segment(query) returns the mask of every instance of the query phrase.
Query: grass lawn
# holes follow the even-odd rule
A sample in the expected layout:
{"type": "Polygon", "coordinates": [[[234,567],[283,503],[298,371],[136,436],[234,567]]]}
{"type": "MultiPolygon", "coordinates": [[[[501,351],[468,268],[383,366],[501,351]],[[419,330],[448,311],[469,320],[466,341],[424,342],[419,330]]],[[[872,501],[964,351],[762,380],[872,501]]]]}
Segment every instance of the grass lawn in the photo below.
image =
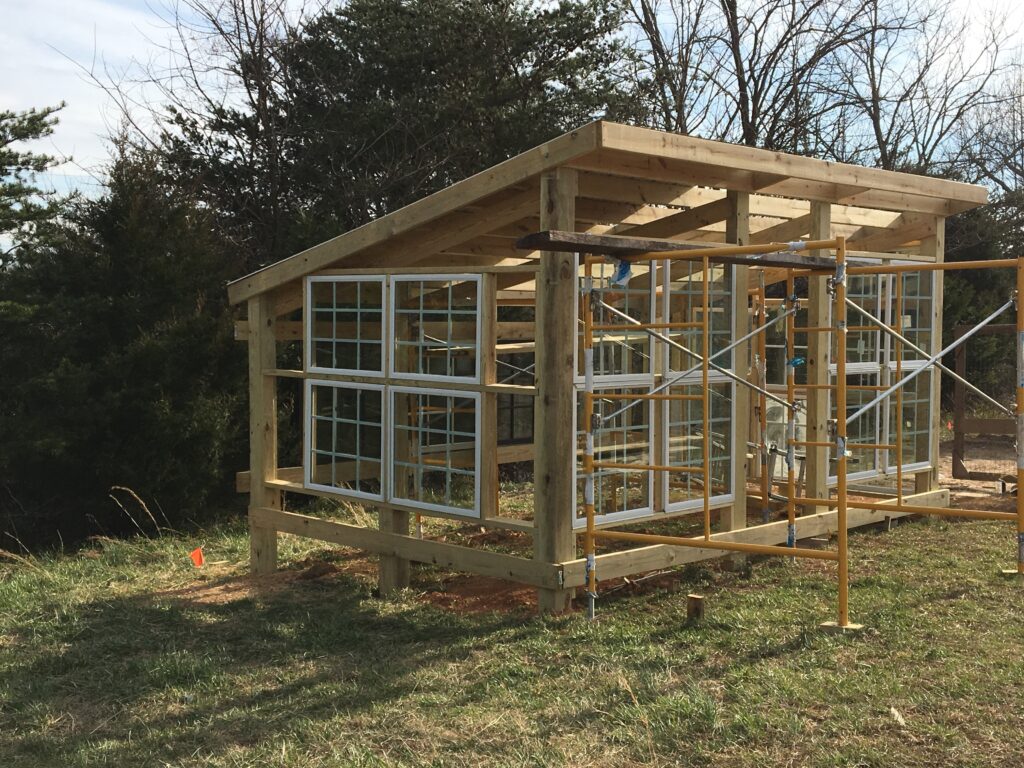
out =
{"type": "Polygon", "coordinates": [[[200,537],[98,542],[80,554],[22,561],[0,560],[0,764],[3,768],[85,766],[633,766],[1024,766],[1024,584],[997,574],[1014,556],[1013,532],[1008,524],[947,522],[938,519],[852,535],[851,618],[869,627],[857,636],[824,635],[816,627],[835,613],[834,564],[761,559],[748,575],[701,567],[601,598],[598,622],[588,623],[579,616],[540,619],[523,610],[471,613],[438,606],[445,587],[459,582],[436,570],[417,570],[416,588],[394,601],[377,600],[368,575],[346,566],[345,554],[310,542],[282,538],[282,573],[255,584],[244,576],[248,544],[242,527],[217,529],[200,537]],[[707,620],[694,627],[685,622],[686,592],[696,590],[707,596],[707,620]],[[193,570],[186,553],[201,542],[210,564],[193,570]],[[335,566],[307,571],[318,560],[335,566]]]}

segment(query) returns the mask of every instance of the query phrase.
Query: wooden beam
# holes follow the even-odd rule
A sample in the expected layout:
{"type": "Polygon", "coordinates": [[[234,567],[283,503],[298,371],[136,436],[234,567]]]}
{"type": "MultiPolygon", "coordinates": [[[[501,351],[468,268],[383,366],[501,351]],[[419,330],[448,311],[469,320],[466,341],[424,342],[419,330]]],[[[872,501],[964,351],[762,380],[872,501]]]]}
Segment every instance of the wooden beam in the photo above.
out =
{"type": "Polygon", "coordinates": [[[276,479],[277,457],[277,422],[276,379],[264,373],[276,366],[276,320],[270,296],[265,294],[248,299],[248,318],[250,333],[248,345],[250,472],[252,477],[257,479],[250,488],[249,511],[250,545],[250,568],[256,574],[272,573],[276,568],[277,556],[277,535],[275,530],[262,524],[253,515],[253,511],[260,508],[280,509],[282,501],[280,492],[268,489],[264,481],[276,479]]]}
{"type": "Polygon", "coordinates": [[[670,238],[677,237],[727,219],[731,214],[733,208],[728,198],[724,198],[682,211],[677,212],[654,221],[629,228],[625,233],[627,237],[670,238]]]}
{"type": "Polygon", "coordinates": [[[750,239],[752,243],[788,242],[799,239],[806,234],[810,232],[812,223],[812,215],[806,214],[760,230],[752,234],[750,239]]]}
{"type": "MultiPolygon", "coordinates": [[[[877,190],[940,200],[966,203],[973,207],[987,203],[987,191],[984,187],[944,179],[887,171],[848,164],[828,162],[802,156],[702,139],[603,121],[600,125],[600,144],[603,149],[650,156],[654,158],[717,168],[726,168],[757,174],[769,174],[807,182],[816,182],[834,185],[833,194],[842,194],[847,198],[877,190]],[[861,193],[854,192],[857,187],[866,191],[861,193]]],[[[777,191],[783,186],[777,183],[773,188],[777,191]]],[[[839,202],[831,199],[826,202],[839,202]]]]}
{"type": "Polygon", "coordinates": [[[236,303],[326,267],[347,256],[438,219],[448,213],[512,186],[597,148],[598,126],[592,123],[559,137],[360,227],[244,277],[229,284],[228,291],[231,303],[236,303]]]}
{"type": "MultiPolygon", "coordinates": [[[[597,572],[602,581],[729,556],[727,551],[663,545],[656,545],[597,555],[597,572]]],[[[787,520],[782,520],[731,532],[714,533],[712,538],[717,540],[774,545],[787,542],[787,520]]],[[[837,529],[837,516],[834,510],[796,518],[797,539],[834,534],[837,529]]],[[[857,508],[854,501],[848,512],[848,529],[886,522],[886,518],[893,519],[909,516],[903,513],[857,508]]],[[[585,559],[562,563],[566,588],[585,586],[585,559]]],[[[940,490],[906,497],[904,503],[925,506],[949,506],[949,490],[940,490]]]]}
{"type": "MultiPolygon", "coordinates": [[[[813,442],[826,442],[830,440],[827,427],[830,414],[828,391],[820,387],[829,382],[830,351],[834,334],[822,333],[808,333],[807,374],[808,382],[819,386],[808,390],[806,424],[807,440],[813,442]]],[[[824,498],[828,496],[829,448],[809,446],[806,450],[805,496],[824,498]]],[[[808,279],[808,326],[819,327],[829,324],[831,300],[827,290],[827,277],[813,276],[808,279]]],[[[831,235],[831,204],[812,201],[810,216],[811,239],[829,239],[831,235]]],[[[813,507],[807,507],[805,512],[822,511],[813,507]]]]}
{"type": "MultiPolygon", "coordinates": [[[[536,320],[537,331],[535,425],[534,440],[537,447],[534,465],[535,512],[534,558],[543,563],[556,563],[574,558],[577,549],[571,521],[576,502],[573,474],[576,441],[573,426],[575,408],[573,352],[576,342],[577,263],[575,254],[539,249],[541,253],[541,270],[537,277],[536,320]]],[[[560,169],[543,176],[541,187],[541,226],[571,232],[574,228],[578,178],[574,170],[560,169]]],[[[543,589],[539,593],[540,611],[558,613],[570,609],[571,590],[543,589]]]]}
{"type": "MultiPolygon", "coordinates": [[[[497,454],[498,446],[498,410],[497,395],[491,392],[481,394],[481,432],[476,438],[480,445],[481,464],[476,469],[477,480],[480,484],[480,508],[481,518],[493,518],[499,515],[499,463],[497,454]]],[[[482,384],[489,385],[497,383],[497,352],[499,332],[497,305],[497,275],[483,275],[481,283],[481,290],[478,302],[481,326],[481,345],[478,351],[481,370],[482,384]]]]}
{"type": "MultiPolygon", "coordinates": [[[[681,250],[697,250],[710,246],[699,244],[660,239],[638,238],[616,235],[597,235],[568,231],[546,230],[528,235],[520,239],[516,245],[525,250],[543,250],[571,253],[581,252],[625,257],[642,254],[681,250]]],[[[784,253],[716,256],[714,262],[762,267],[813,268],[832,269],[835,261],[827,258],[784,253]]]]}
{"type": "Polygon", "coordinates": [[[547,589],[557,589],[560,584],[561,567],[515,556],[365,528],[315,517],[267,508],[253,509],[253,517],[261,525],[281,532],[359,549],[378,554],[384,559],[389,558],[407,562],[411,561],[428,563],[455,570],[503,579],[547,589]]]}
{"type": "MultiPolygon", "coordinates": [[[[941,377],[938,371],[933,369],[931,373],[930,404],[930,432],[929,452],[933,468],[915,474],[915,487],[917,492],[931,491],[939,487],[940,440],[941,420],[940,412],[941,392],[941,377]]],[[[944,275],[940,272],[935,275],[935,289],[932,306],[931,328],[932,328],[930,353],[934,354],[942,348],[942,321],[944,290],[944,275]]],[[[934,221],[934,234],[922,241],[921,252],[935,262],[944,262],[945,230],[945,219],[936,217],[934,221]]]]}
{"type": "Polygon", "coordinates": [[[624,203],[632,203],[648,205],[690,205],[686,200],[693,187],[689,185],[670,184],[639,179],[627,180],[618,177],[594,173],[579,173],[579,196],[583,198],[624,203]]]}
{"type": "Polygon", "coordinates": [[[848,238],[849,249],[876,251],[885,251],[924,238],[934,236],[936,229],[936,217],[931,215],[905,213],[901,215],[890,225],[884,229],[869,227],[862,228],[848,238]]]}

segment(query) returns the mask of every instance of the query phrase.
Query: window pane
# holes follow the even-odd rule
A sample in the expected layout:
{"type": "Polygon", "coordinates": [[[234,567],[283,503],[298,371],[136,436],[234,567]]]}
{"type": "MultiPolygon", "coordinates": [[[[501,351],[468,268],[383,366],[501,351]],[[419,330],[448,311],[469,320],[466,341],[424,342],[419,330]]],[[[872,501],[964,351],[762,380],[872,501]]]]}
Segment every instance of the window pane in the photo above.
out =
{"type": "Polygon", "coordinates": [[[395,389],[393,393],[393,412],[394,468],[393,495],[396,500],[431,506],[443,510],[478,515],[476,479],[476,418],[479,402],[478,393],[432,392],[395,389]]]}
{"type": "MultiPolygon", "coordinates": [[[[624,328],[605,331],[595,330],[593,334],[594,348],[594,372],[596,376],[627,375],[643,375],[652,373],[651,338],[645,331],[624,328]]],[[[655,288],[651,268],[646,264],[632,264],[630,278],[624,286],[610,283],[616,267],[610,262],[593,265],[594,278],[593,283],[599,301],[608,304],[638,322],[652,323],[652,311],[655,288]]],[[[630,321],[598,305],[594,310],[594,322],[598,325],[630,326],[630,321]]],[[[578,346],[577,363],[578,375],[584,376],[583,333],[583,321],[581,316],[578,326],[577,340],[578,346]]],[[[584,282],[580,280],[580,296],[584,296],[584,282]]]]}
{"type": "Polygon", "coordinates": [[[379,278],[357,278],[359,279],[310,280],[308,293],[309,311],[309,364],[315,368],[364,373],[382,373],[383,280],[379,278]]]}
{"type": "MultiPolygon", "coordinates": [[[[702,263],[691,261],[675,261],[669,265],[667,321],[677,323],[703,323],[703,294],[705,278],[708,283],[708,321],[710,333],[709,344],[710,353],[714,355],[727,347],[731,343],[732,329],[732,265],[716,264],[709,265],[709,275],[704,275],[702,263]]],[[[698,355],[702,353],[702,328],[669,329],[663,332],[677,342],[698,355]]],[[[673,371],[685,371],[699,364],[697,358],[674,347],[668,350],[669,368],[673,371]]],[[[723,368],[732,369],[732,354],[724,354],[716,358],[713,362],[723,368]]]]}
{"type": "Polygon", "coordinates": [[[310,384],[310,411],[313,422],[306,428],[310,430],[309,476],[313,484],[372,498],[382,498],[382,490],[379,460],[382,454],[382,391],[378,389],[343,386],[325,383],[310,384]]]}
{"type": "MultiPolygon", "coordinates": [[[[619,394],[646,392],[646,388],[602,388],[595,400],[595,413],[603,419],[595,435],[595,461],[622,464],[648,465],[652,463],[652,434],[650,414],[650,401],[630,401],[609,396],[619,394]],[[628,404],[627,410],[607,421],[603,420],[628,404]]],[[[595,514],[604,515],[639,510],[650,510],[650,472],[646,469],[622,469],[602,468],[595,471],[595,514]]],[[[577,515],[584,518],[583,508],[584,494],[583,457],[585,452],[586,434],[583,416],[583,392],[577,395],[577,515]]]]}
{"type": "MultiPolygon", "coordinates": [[[[667,401],[668,415],[667,423],[668,435],[667,464],[676,467],[694,467],[694,472],[671,472],[668,478],[668,504],[673,505],[703,499],[705,480],[703,473],[704,449],[703,405],[700,400],[667,401]]],[[[710,461],[710,498],[730,494],[732,485],[731,462],[732,430],[731,414],[733,386],[728,383],[710,384],[708,392],[710,461]]],[[[700,396],[702,387],[697,384],[669,388],[667,392],[674,395],[700,396]]]]}
{"type": "Polygon", "coordinates": [[[396,374],[477,379],[478,280],[474,279],[424,279],[394,278],[394,301],[393,314],[395,345],[392,367],[396,374]]]}

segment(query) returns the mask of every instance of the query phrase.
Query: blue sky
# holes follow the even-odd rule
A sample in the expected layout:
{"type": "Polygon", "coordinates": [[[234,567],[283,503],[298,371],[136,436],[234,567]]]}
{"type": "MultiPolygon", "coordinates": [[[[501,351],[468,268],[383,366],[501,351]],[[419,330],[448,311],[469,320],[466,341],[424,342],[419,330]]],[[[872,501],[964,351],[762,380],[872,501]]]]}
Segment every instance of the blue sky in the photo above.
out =
{"type": "MultiPolygon", "coordinates": [[[[86,71],[137,72],[138,64],[160,59],[172,36],[162,17],[167,18],[167,0],[0,0],[0,109],[23,109],[67,102],[55,134],[34,149],[73,159],[50,172],[48,182],[60,192],[75,188],[96,192],[96,176],[102,176],[102,167],[108,155],[104,137],[118,124],[119,113],[102,90],[89,81],[86,71]]],[[[955,0],[975,14],[1012,8],[1014,0],[955,0]]]]}
{"type": "Polygon", "coordinates": [[[59,190],[95,188],[94,176],[101,173],[107,154],[104,137],[118,122],[118,115],[106,95],[90,81],[83,68],[102,72],[105,67],[120,71],[133,67],[136,61],[147,61],[168,41],[169,33],[152,6],[140,0],[0,0],[0,108],[19,110],[67,102],[54,135],[32,148],[73,160],[50,172],[49,182],[59,190]]]}

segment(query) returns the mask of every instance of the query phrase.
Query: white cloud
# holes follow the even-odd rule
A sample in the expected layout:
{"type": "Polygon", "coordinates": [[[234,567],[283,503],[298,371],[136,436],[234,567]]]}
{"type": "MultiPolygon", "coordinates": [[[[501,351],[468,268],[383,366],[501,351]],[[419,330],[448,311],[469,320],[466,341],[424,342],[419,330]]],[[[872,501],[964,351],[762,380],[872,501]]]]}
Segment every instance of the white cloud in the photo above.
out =
{"type": "Polygon", "coordinates": [[[83,68],[101,74],[105,67],[121,72],[159,52],[157,41],[167,39],[167,30],[153,10],[142,0],[0,0],[0,108],[18,110],[67,102],[54,134],[34,149],[74,159],[49,173],[49,182],[58,189],[95,186],[90,176],[99,173],[108,155],[104,138],[118,121],[117,110],[103,91],[90,81],[83,68]]]}

